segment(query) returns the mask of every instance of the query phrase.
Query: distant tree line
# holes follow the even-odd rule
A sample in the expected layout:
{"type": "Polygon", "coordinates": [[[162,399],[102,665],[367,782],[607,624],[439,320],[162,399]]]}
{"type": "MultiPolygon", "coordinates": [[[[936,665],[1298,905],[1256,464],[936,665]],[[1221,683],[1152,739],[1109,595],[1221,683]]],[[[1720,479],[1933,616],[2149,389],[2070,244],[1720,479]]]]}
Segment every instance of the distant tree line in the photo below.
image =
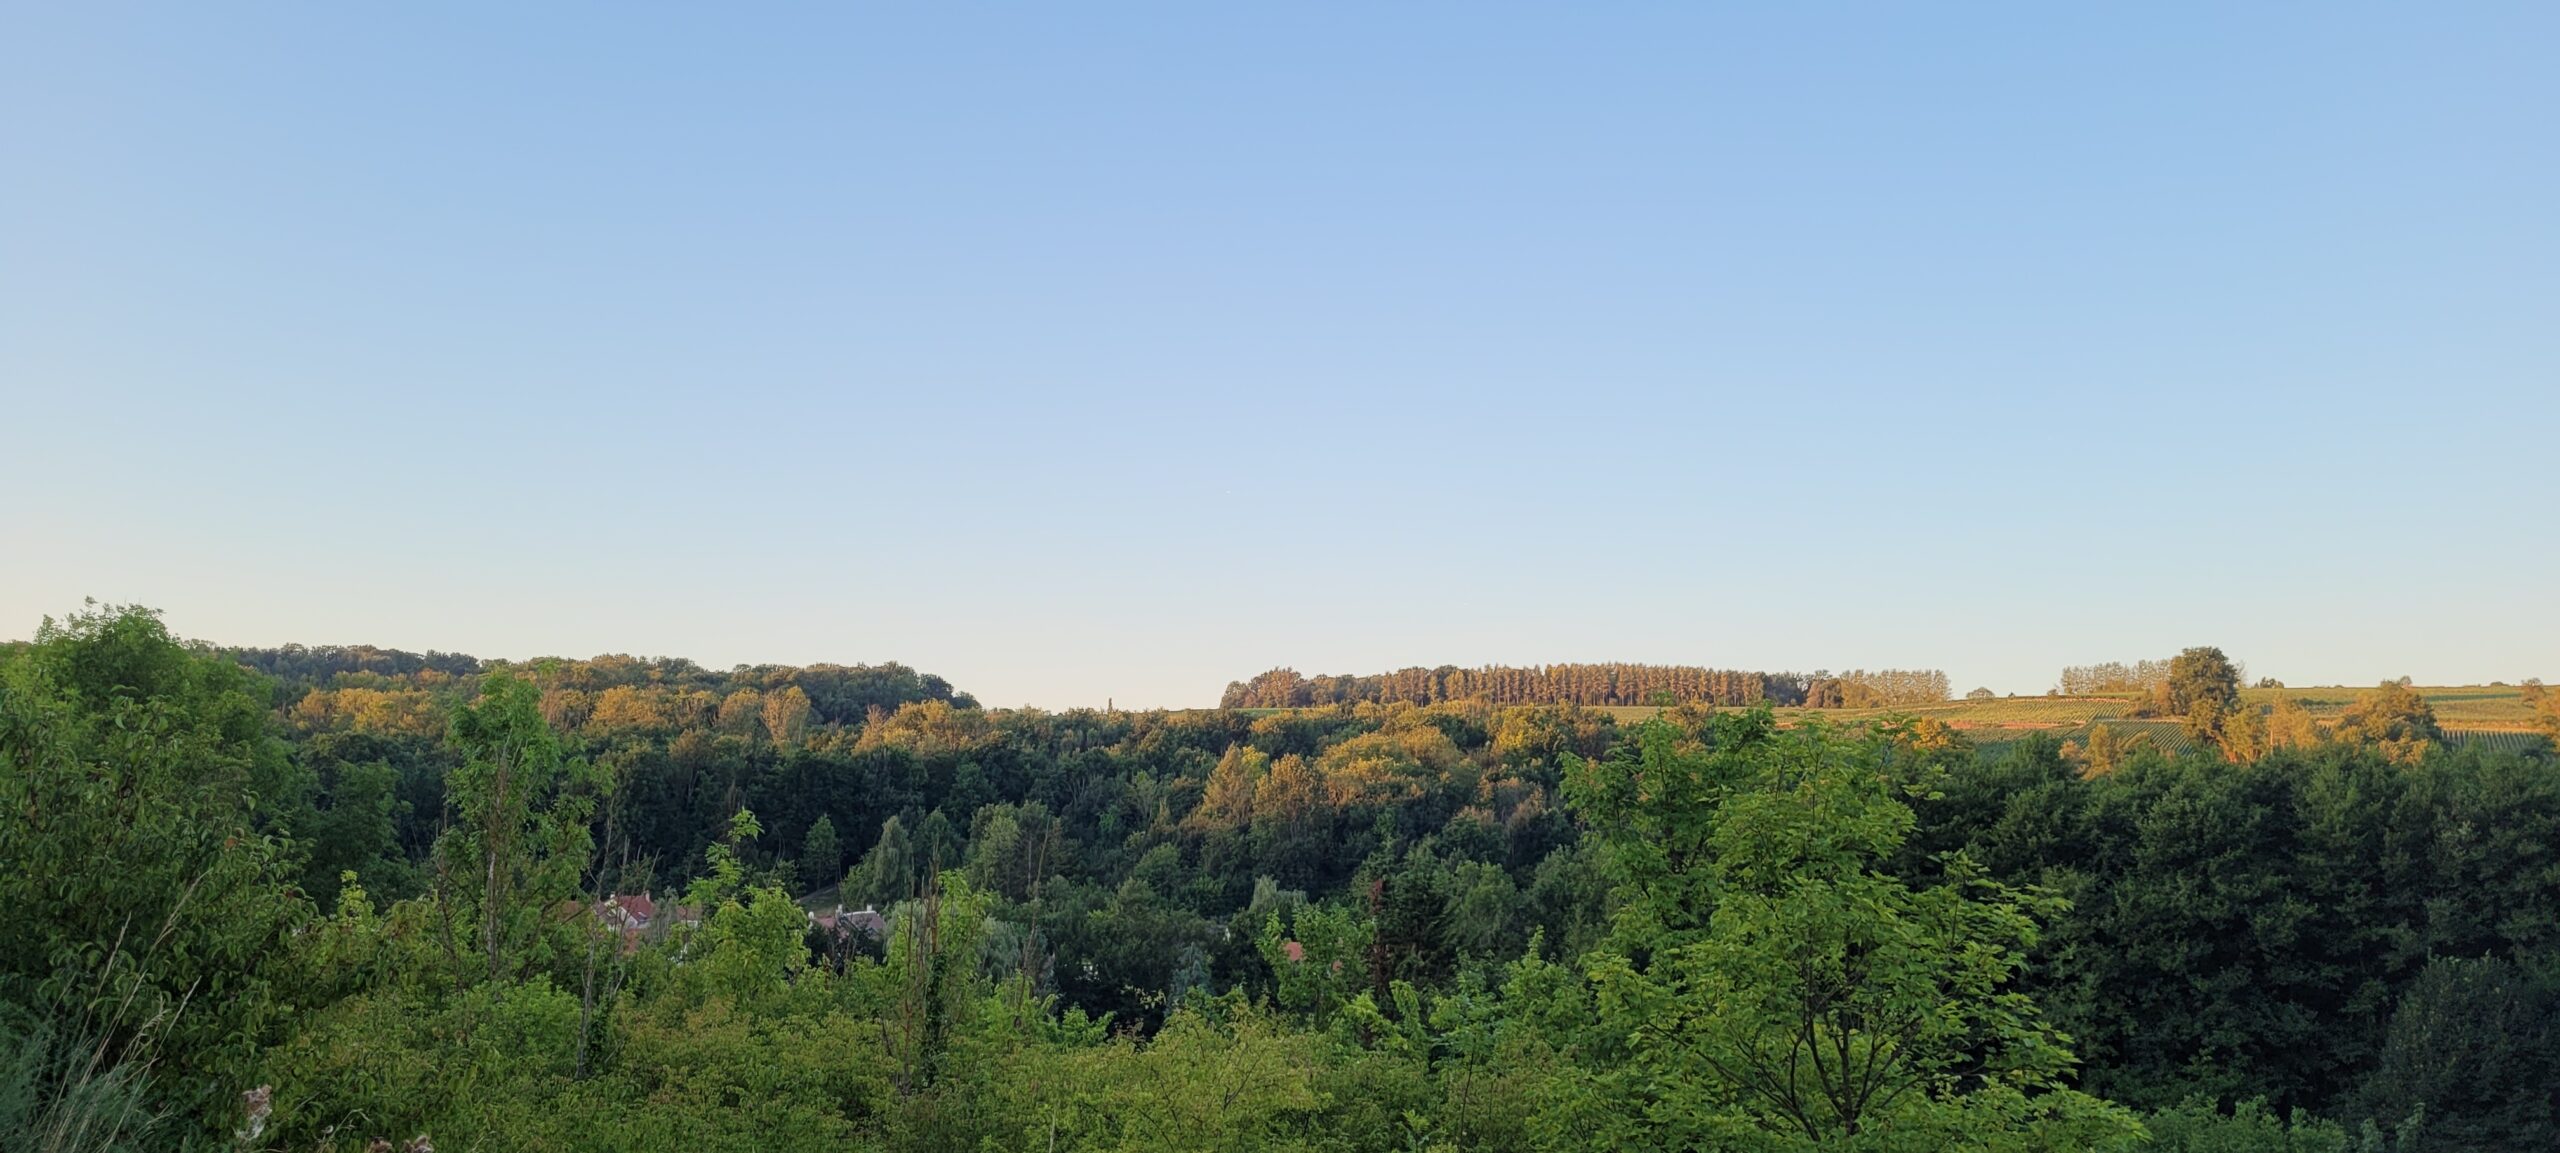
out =
{"type": "Polygon", "coordinates": [[[767,724],[778,739],[809,730],[859,727],[874,710],[893,711],[906,704],[932,701],[973,709],[978,703],[942,678],[892,661],[874,665],[741,665],[723,673],[682,658],[641,658],[615,653],[582,660],[547,657],[515,662],[433,651],[422,654],[364,646],[285,646],[274,648],[224,648],[219,655],[270,678],[280,708],[308,728],[441,733],[452,694],[474,692],[479,678],[503,670],[529,677],[543,688],[542,709],[555,726],[576,730],[598,720],[604,729],[673,730],[767,724]]]}
{"type": "Polygon", "coordinates": [[[372,674],[403,679],[428,670],[455,677],[480,674],[483,663],[473,656],[431,650],[423,654],[366,645],[338,646],[310,646],[292,644],[271,648],[224,648],[219,654],[281,683],[318,683],[349,674],[372,674]]]}
{"type": "Polygon", "coordinates": [[[2154,692],[2169,681],[2171,659],[2141,660],[2128,664],[2116,661],[2087,665],[2068,666],[2062,670],[2057,683],[2058,692],[2067,696],[2154,692]]]}
{"type": "Polygon", "coordinates": [[[1407,668],[1387,673],[1306,676],[1283,667],[1226,686],[1220,708],[1301,708],[1360,703],[1425,705],[1454,701],[1481,701],[1494,704],[1605,705],[1632,706],[1667,702],[1741,706],[1764,702],[1781,706],[1860,708],[1946,701],[1951,695],[1946,673],[1936,670],[1860,670],[1799,674],[1612,662],[1514,666],[1407,668]]]}
{"type": "MultiPolygon", "coordinates": [[[[2137,694],[2156,695],[2172,692],[2171,683],[2178,675],[2178,661],[2183,658],[2193,661],[2197,655],[2210,650],[2208,646],[2185,650],[2180,657],[2139,660],[2130,664],[2115,661],[2064,667],[2057,680],[2056,691],[2065,696],[2137,694]]],[[[2241,674],[2240,665],[2231,665],[2235,689],[2241,674]]],[[[2282,687],[2270,678],[2261,682],[2259,688],[2282,687]]]]}
{"type": "Polygon", "coordinates": [[[1951,683],[1942,670],[1879,669],[1875,670],[1853,670],[1835,675],[1819,672],[1807,679],[1803,704],[1809,708],[1868,708],[1935,703],[1952,699],[1951,683]]]}

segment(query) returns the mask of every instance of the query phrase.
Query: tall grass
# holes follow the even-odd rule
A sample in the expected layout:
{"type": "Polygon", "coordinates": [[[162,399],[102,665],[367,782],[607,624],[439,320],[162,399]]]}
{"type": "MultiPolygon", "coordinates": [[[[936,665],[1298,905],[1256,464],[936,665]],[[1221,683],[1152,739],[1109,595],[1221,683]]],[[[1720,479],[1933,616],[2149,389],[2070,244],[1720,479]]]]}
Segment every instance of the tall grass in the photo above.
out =
{"type": "Polygon", "coordinates": [[[0,1022],[0,1148],[27,1153],[123,1153],[140,1150],[162,1119],[147,1103],[147,1060],[125,1060],[105,1042],[67,1035],[50,1022],[39,1021],[17,1027],[0,1022]]]}

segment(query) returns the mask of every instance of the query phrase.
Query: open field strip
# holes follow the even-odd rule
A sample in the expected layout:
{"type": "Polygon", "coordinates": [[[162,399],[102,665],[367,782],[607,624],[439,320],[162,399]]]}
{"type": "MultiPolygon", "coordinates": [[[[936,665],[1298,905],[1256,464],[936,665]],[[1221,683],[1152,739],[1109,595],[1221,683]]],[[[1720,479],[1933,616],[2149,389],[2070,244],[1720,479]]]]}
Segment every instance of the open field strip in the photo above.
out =
{"type": "MultiPolygon", "coordinates": [[[[1946,723],[1979,744],[2001,743],[2039,734],[2085,741],[2090,728],[2104,722],[2120,737],[2137,737],[2165,751],[2176,752],[2192,746],[2179,717],[2133,717],[2141,698],[2131,695],[2006,697],[1979,701],[1962,700],[1888,708],[1840,709],[1776,708],[1780,722],[1791,725],[1812,717],[1839,726],[1898,716],[1928,718],[1946,723]]],[[[2519,686],[2419,686],[2451,741],[2503,750],[2533,748],[2543,738],[2535,727],[2532,704],[2519,686]]],[[[2299,701],[2316,719],[2333,724],[2368,688],[2354,685],[2243,689],[2243,703],[2265,710],[2284,698],[2299,701]]],[[[1649,706],[1583,706],[1626,724],[1639,723],[1662,710],[1649,706]]],[[[1255,714],[1286,712],[1280,709],[1254,709],[1255,714]]]]}

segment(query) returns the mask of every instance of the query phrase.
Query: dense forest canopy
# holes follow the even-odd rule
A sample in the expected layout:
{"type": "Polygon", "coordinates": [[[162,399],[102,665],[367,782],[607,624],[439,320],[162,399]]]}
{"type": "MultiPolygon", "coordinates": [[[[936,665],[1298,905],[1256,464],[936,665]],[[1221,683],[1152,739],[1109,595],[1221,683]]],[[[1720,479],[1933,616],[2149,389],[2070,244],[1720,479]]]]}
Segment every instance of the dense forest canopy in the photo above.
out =
{"type": "Polygon", "coordinates": [[[839,726],[859,725],[874,708],[893,710],[905,704],[934,700],[965,708],[978,707],[973,697],[955,691],[944,678],[891,662],[878,665],[740,666],[726,672],[711,671],[685,659],[606,655],[584,660],[485,661],[466,655],[431,651],[421,654],[363,646],[293,647],[227,649],[220,654],[272,679],[289,707],[317,695],[324,700],[314,711],[321,716],[340,711],[329,696],[351,689],[388,693],[410,692],[429,696],[489,671],[516,670],[541,681],[552,696],[545,707],[582,713],[593,708],[601,694],[624,689],[621,700],[646,700],[651,708],[677,715],[707,706],[715,712],[743,692],[761,708],[764,695],[797,692],[808,700],[810,723],[839,726]]]}
{"type": "Polygon", "coordinates": [[[2330,713],[2241,691],[2238,664],[2210,647],[2178,653],[2138,695],[2185,744],[2120,740],[2108,726],[1987,741],[1924,715],[1828,722],[1799,696],[1782,715],[1766,675],[1583,665],[1679,701],[1647,717],[1569,702],[1503,703],[1488,680],[1391,674],[1361,692],[1428,695],[1167,712],[990,710],[904,665],[702,668],[681,660],[491,661],[366,649],[223,650],[174,640],[152,612],[110,607],[51,621],[0,659],[0,885],[15,931],[0,937],[0,1146],[36,1149],[367,1150],[426,1136],[439,1150],[1018,1149],[2484,1150],[2553,1148],[2560,1125],[2560,693],[2519,692],[2539,736],[2503,745],[2452,741],[2425,693],[2383,684],[2330,713]],[[1716,693],[1755,678],[1758,707],[1728,708],[1716,693]]]}

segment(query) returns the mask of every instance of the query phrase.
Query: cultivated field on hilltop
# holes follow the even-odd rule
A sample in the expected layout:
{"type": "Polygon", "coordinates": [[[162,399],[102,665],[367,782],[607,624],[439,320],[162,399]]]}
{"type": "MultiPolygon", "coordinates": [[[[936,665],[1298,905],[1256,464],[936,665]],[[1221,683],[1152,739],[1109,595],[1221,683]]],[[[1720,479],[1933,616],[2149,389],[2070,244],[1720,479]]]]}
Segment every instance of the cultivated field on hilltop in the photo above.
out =
{"type": "MultiPolygon", "coordinates": [[[[2136,694],[2067,697],[2021,696],[1866,709],[1776,709],[1782,722],[1816,716],[1833,723],[1849,723],[1893,716],[1923,717],[1944,722],[1979,743],[1997,743],[2043,732],[2066,738],[2081,736],[2096,723],[2105,722],[2121,736],[2144,735],[2167,751],[2178,752],[2189,744],[2178,716],[2135,717],[2142,699],[2136,694]]],[[[2451,739],[2480,742],[2502,748],[2539,740],[2533,705],[2522,687],[2506,685],[2416,686],[2451,739]]],[[[2334,722],[2371,686],[2314,686],[2242,689],[2242,703],[2264,709],[2285,698],[2300,702],[2318,721],[2334,722]]],[[[1653,706],[1599,707],[1622,723],[1646,719],[1661,710],[1653,706]]]]}

